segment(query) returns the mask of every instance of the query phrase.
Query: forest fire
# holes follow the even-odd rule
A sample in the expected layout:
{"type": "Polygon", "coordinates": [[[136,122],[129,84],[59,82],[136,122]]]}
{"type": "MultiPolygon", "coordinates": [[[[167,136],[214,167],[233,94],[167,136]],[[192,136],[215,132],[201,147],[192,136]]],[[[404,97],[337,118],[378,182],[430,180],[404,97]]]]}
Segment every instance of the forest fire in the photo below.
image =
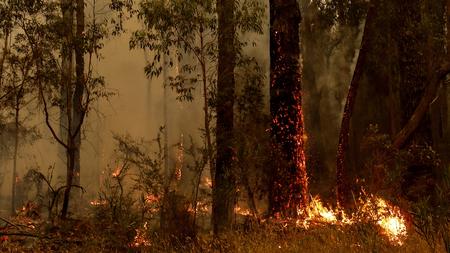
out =
{"type": "Polygon", "coordinates": [[[145,222],[142,228],[140,228],[136,229],[136,234],[132,243],[130,246],[131,247],[147,247],[151,246],[151,242],[150,241],[145,234],[148,229],[148,224],[149,223],[145,222]]]}
{"type": "Polygon", "coordinates": [[[407,236],[406,221],[399,208],[390,204],[384,199],[372,195],[368,196],[364,196],[360,197],[356,203],[356,209],[350,214],[346,213],[342,208],[338,208],[334,209],[326,207],[317,196],[312,198],[309,205],[304,211],[299,213],[300,217],[307,217],[296,221],[296,225],[307,229],[313,226],[317,226],[329,224],[341,226],[345,226],[360,223],[367,223],[379,226],[381,234],[387,237],[392,244],[402,245],[404,240],[407,236]]]}
{"type": "Polygon", "coordinates": [[[100,206],[105,205],[107,204],[106,200],[101,200],[98,199],[90,201],[90,205],[93,206],[100,206]]]}

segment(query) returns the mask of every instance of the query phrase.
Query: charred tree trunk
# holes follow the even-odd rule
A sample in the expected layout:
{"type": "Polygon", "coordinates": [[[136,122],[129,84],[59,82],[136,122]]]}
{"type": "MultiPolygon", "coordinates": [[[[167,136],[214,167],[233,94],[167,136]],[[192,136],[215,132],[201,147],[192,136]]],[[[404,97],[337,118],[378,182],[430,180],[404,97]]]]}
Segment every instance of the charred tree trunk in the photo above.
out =
{"type": "Polygon", "coordinates": [[[302,108],[300,49],[300,30],[301,14],[297,0],[270,0],[270,55],[271,59],[270,88],[270,107],[272,119],[272,132],[274,156],[277,160],[272,172],[271,194],[269,198],[271,214],[282,214],[288,216],[298,216],[298,209],[305,206],[308,202],[308,180],[305,161],[305,138],[302,108]]]}
{"type": "Polygon", "coordinates": [[[218,235],[231,228],[233,215],[234,205],[235,182],[233,172],[233,139],[234,117],[235,80],[234,71],[236,63],[236,55],[235,42],[236,30],[234,16],[235,2],[227,0],[217,0],[218,22],[218,48],[219,52],[218,59],[218,73],[216,111],[217,111],[216,136],[217,153],[215,175],[215,185],[213,189],[213,205],[212,209],[214,234],[218,235]]]}

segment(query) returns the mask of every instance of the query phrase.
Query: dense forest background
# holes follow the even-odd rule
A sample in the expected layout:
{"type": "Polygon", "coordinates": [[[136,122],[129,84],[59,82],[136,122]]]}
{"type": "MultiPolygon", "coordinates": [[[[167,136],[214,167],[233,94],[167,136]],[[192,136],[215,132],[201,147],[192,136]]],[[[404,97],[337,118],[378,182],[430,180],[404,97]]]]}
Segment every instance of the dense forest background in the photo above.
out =
{"type": "Polygon", "coordinates": [[[312,0],[216,0],[94,0],[90,1],[0,0],[0,233],[3,249],[46,251],[82,251],[205,252],[273,252],[282,248],[291,251],[409,251],[450,252],[450,119],[448,82],[450,33],[450,1],[442,0],[336,0],[332,1],[312,0]]]}

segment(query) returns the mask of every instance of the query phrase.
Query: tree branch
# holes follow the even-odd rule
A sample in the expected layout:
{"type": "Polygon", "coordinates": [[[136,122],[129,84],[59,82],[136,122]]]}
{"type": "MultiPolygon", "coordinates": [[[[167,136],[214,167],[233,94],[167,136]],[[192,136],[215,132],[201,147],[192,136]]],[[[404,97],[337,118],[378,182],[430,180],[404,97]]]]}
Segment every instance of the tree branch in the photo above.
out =
{"type": "Polygon", "coordinates": [[[393,148],[399,149],[403,147],[408,139],[412,135],[419,125],[428,110],[429,106],[435,98],[441,86],[442,81],[450,71],[450,63],[444,63],[436,73],[430,83],[426,88],[422,97],[418,105],[405,126],[403,128],[395,137],[393,143],[393,148]]]}

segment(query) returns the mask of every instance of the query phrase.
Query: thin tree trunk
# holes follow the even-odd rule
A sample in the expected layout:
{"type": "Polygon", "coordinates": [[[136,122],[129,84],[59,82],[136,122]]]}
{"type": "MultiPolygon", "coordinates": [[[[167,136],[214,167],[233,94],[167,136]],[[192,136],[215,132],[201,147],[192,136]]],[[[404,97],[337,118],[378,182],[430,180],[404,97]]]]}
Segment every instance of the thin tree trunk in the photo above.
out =
{"type": "Polygon", "coordinates": [[[163,111],[164,131],[163,135],[164,141],[164,165],[167,184],[170,184],[170,173],[171,175],[169,168],[169,158],[168,137],[168,87],[169,83],[168,78],[168,65],[167,55],[163,54],[163,83],[164,81],[163,89],[164,87],[163,94],[163,111]]]}
{"type": "Polygon", "coordinates": [[[370,3],[360,49],[352,80],[349,89],[344,110],[339,137],[336,165],[336,189],[337,201],[339,205],[345,205],[346,201],[346,195],[349,193],[346,185],[348,176],[346,170],[346,159],[349,143],[350,123],[356,99],[358,89],[366,62],[368,51],[368,45],[372,32],[370,31],[371,23],[375,16],[376,7],[376,3],[370,3]]]}
{"type": "Polygon", "coordinates": [[[308,204],[308,180],[306,168],[305,147],[305,135],[302,102],[301,66],[300,59],[300,29],[301,15],[298,2],[294,0],[270,0],[270,55],[271,59],[270,74],[270,108],[272,119],[272,132],[273,156],[276,161],[272,169],[272,179],[269,200],[269,207],[271,214],[282,214],[286,216],[297,216],[300,209],[308,204]]]}
{"type": "Polygon", "coordinates": [[[67,218],[69,207],[70,194],[74,175],[73,170],[74,172],[75,154],[72,141],[73,140],[69,140],[67,151],[67,168],[66,183],[66,187],[64,193],[63,204],[61,212],[61,218],[63,219],[67,218]]]}
{"type": "Polygon", "coordinates": [[[63,39],[61,51],[62,59],[62,65],[61,82],[60,95],[61,99],[60,104],[60,140],[66,140],[67,146],[60,149],[61,157],[65,157],[66,179],[66,189],[64,193],[63,205],[61,213],[61,217],[64,218],[67,216],[70,190],[67,192],[68,188],[72,181],[72,171],[70,155],[71,141],[69,130],[71,121],[71,108],[70,104],[72,76],[73,67],[72,52],[72,43],[73,39],[72,30],[74,14],[72,1],[68,0],[61,0],[61,8],[63,20],[63,39]]]}
{"type": "Polygon", "coordinates": [[[22,88],[20,88],[20,91],[16,91],[16,95],[15,108],[15,120],[14,149],[13,165],[12,176],[12,190],[11,207],[12,209],[11,212],[13,216],[15,213],[17,203],[15,202],[16,192],[17,169],[18,152],[19,142],[19,128],[20,106],[20,96],[22,88]]]}
{"type": "Polygon", "coordinates": [[[216,136],[216,143],[217,151],[215,175],[215,185],[213,189],[213,198],[212,213],[214,234],[219,235],[231,228],[233,215],[234,205],[235,182],[233,172],[233,139],[234,117],[235,78],[234,73],[236,62],[236,55],[235,42],[236,30],[234,18],[235,1],[223,0],[217,0],[218,24],[218,71],[216,111],[217,111],[216,136]]]}
{"type": "MultiPolygon", "coordinates": [[[[60,103],[59,134],[61,140],[68,140],[69,118],[71,114],[70,101],[73,66],[72,53],[72,41],[73,39],[72,30],[74,14],[72,1],[68,0],[61,0],[60,5],[61,5],[63,29],[63,38],[61,48],[61,55],[62,59],[61,68],[62,66],[60,85],[60,103]]],[[[66,147],[60,147],[59,151],[60,157],[64,161],[67,172],[68,157],[66,147]]]]}
{"type": "Polygon", "coordinates": [[[72,184],[80,187],[81,159],[80,155],[81,151],[81,130],[84,114],[83,101],[83,97],[85,89],[85,83],[86,81],[84,75],[85,64],[84,59],[84,31],[85,25],[84,0],[77,0],[76,13],[76,23],[77,21],[76,30],[75,50],[76,66],[76,83],[73,100],[74,125],[71,128],[72,134],[72,138],[74,138],[74,157],[73,180],[72,184]]]}
{"type": "Polygon", "coordinates": [[[0,89],[1,89],[3,81],[3,75],[4,67],[4,63],[7,57],[8,51],[8,44],[9,36],[9,32],[8,29],[5,33],[5,40],[2,52],[2,57],[0,60],[0,89]]]}
{"type": "Polygon", "coordinates": [[[202,79],[203,86],[204,118],[204,123],[206,143],[206,150],[207,154],[208,164],[210,168],[210,175],[212,183],[212,187],[214,187],[215,177],[215,167],[213,161],[212,154],[213,156],[212,145],[211,134],[209,121],[210,119],[210,115],[208,101],[209,100],[208,95],[207,82],[206,63],[206,59],[204,51],[204,40],[203,27],[201,30],[200,38],[201,56],[201,60],[200,65],[201,63],[202,79]]]}

